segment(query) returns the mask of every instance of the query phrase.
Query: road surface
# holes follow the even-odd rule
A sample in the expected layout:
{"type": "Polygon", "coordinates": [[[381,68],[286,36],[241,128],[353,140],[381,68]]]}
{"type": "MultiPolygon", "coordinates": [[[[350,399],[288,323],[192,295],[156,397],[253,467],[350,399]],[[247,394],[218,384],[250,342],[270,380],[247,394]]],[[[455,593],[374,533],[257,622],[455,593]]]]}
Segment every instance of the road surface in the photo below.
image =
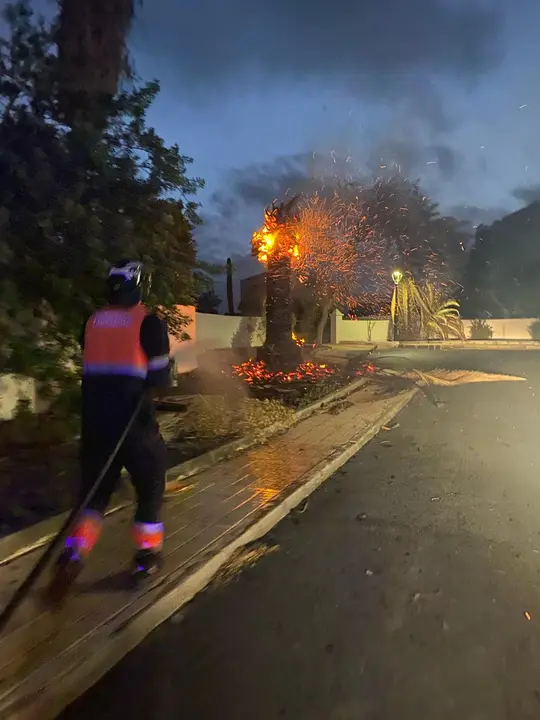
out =
{"type": "Polygon", "coordinates": [[[269,553],[227,582],[217,583],[159,629],[97,685],[63,714],[64,720],[81,720],[119,718],[164,720],[518,720],[540,716],[540,353],[437,353],[430,357],[414,351],[387,361],[394,366],[461,366],[527,375],[527,383],[474,384],[438,391],[439,407],[420,395],[398,416],[399,426],[378,435],[311,498],[304,512],[287,517],[264,541],[269,553]]]}

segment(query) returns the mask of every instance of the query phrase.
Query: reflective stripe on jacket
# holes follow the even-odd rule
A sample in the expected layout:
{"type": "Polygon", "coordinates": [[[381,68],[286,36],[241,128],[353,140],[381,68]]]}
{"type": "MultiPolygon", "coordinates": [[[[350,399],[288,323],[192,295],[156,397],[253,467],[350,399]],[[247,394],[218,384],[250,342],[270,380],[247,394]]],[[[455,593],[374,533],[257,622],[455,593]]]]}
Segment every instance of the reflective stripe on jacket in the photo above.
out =
{"type": "Polygon", "coordinates": [[[141,345],[140,339],[141,325],[147,314],[147,309],[141,304],[128,308],[109,307],[95,312],[86,323],[83,358],[83,375],[131,376],[146,379],[148,372],[148,359],[141,345]]]}

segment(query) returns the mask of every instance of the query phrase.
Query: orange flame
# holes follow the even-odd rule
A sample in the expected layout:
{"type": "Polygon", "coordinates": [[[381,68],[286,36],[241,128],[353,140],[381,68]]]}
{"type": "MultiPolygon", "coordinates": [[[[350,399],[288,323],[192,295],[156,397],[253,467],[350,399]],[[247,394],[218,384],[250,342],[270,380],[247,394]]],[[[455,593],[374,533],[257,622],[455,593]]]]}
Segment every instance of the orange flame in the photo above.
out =
{"type": "Polygon", "coordinates": [[[291,231],[291,227],[278,225],[272,217],[265,213],[265,224],[258,230],[253,233],[252,238],[252,247],[259,261],[266,264],[270,255],[277,253],[288,253],[294,260],[300,256],[299,241],[299,237],[297,233],[291,231]]]}

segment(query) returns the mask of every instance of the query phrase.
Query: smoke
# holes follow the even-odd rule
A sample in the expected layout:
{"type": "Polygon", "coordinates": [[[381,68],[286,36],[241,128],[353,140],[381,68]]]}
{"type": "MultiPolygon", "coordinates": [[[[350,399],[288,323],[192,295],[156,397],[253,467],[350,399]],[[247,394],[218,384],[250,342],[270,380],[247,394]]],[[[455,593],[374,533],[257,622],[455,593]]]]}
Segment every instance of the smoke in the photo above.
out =
{"type": "Polygon", "coordinates": [[[516,188],[512,191],[512,196],[517,200],[524,205],[528,205],[534,202],[540,201],[540,184],[534,184],[536,185],[524,186],[520,186],[516,188]]]}
{"type": "Polygon", "coordinates": [[[322,153],[301,153],[289,156],[283,156],[270,163],[249,165],[244,168],[231,170],[227,173],[221,188],[211,196],[209,204],[220,220],[226,222],[252,207],[259,212],[275,198],[281,199],[300,193],[311,195],[316,192],[324,195],[332,192],[340,183],[369,181],[379,177],[389,177],[397,174],[415,180],[427,172],[431,175],[431,182],[454,180],[463,167],[463,160],[460,154],[449,146],[438,144],[424,146],[410,142],[389,138],[376,143],[363,161],[357,161],[351,156],[339,155],[333,151],[322,153]]]}
{"type": "Polygon", "coordinates": [[[422,145],[411,140],[407,141],[391,138],[380,141],[370,152],[366,164],[367,169],[375,176],[393,174],[397,173],[406,177],[416,178],[426,174],[428,166],[431,173],[431,181],[453,181],[463,167],[463,158],[459,153],[448,145],[440,144],[430,144],[422,145]]]}

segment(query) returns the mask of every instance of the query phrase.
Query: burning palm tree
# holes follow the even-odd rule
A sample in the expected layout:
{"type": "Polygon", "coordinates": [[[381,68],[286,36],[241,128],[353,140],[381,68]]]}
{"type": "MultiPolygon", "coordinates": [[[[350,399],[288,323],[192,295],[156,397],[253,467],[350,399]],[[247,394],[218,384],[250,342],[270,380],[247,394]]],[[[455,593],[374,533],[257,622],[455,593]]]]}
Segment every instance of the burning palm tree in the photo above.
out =
{"type": "Polygon", "coordinates": [[[91,121],[108,100],[116,94],[122,77],[129,74],[126,41],[134,15],[134,0],[58,0],[59,10],[59,23],[57,39],[60,73],[61,103],[66,122],[72,124],[80,119],[91,121]]]}
{"type": "Polygon", "coordinates": [[[301,351],[292,336],[291,261],[299,253],[298,240],[295,229],[297,223],[293,210],[298,198],[294,196],[288,203],[276,204],[275,200],[271,207],[265,209],[263,227],[253,234],[252,241],[253,254],[262,262],[266,263],[266,340],[260,354],[260,359],[267,363],[268,367],[281,369],[294,368],[301,360],[301,351]]]}

